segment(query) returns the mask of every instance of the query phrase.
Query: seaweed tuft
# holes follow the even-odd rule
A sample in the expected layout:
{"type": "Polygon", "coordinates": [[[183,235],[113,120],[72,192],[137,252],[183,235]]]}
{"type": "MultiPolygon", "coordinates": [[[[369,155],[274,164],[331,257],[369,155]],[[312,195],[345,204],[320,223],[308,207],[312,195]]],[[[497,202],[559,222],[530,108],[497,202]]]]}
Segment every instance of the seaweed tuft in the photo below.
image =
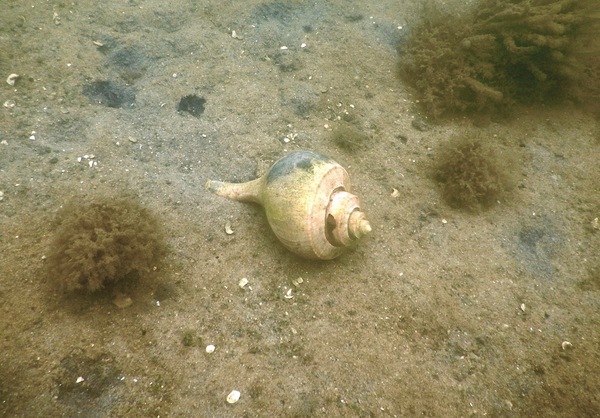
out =
{"type": "Polygon", "coordinates": [[[434,176],[441,186],[441,192],[444,199],[450,206],[476,212],[490,207],[499,199],[507,196],[516,184],[516,157],[514,153],[507,151],[501,154],[496,147],[493,147],[474,134],[454,137],[441,146],[436,158],[434,168],[434,176]]]}
{"type": "Polygon", "coordinates": [[[600,53],[600,2],[596,0],[480,0],[473,9],[459,16],[448,16],[426,2],[422,23],[413,29],[407,42],[401,45],[400,76],[417,90],[426,112],[435,118],[457,114],[489,114],[493,112],[507,113],[514,104],[552,104],[566,99],[597,110],[600,99],[600,71],[597,64],[600,53]]]}
{"type": "Polygon", "coordinates": [[[116,199],[108,197],[98,197],[85,204],[72,202],[59,211],[56,221],[57,225],[52,241],[46,265],[49,277],[65,290],[83,290],[91,292],[99,290],[107,285],[151,272],[165,251],[163,237],[157,221],[148,210],[141,206],[137,201],[127,198],[116,199]]]}
{"type": "Polygon", "coordinates": [[[351,153],[353,153],[366,148],[370,139],[366,134],[354,127],[349,123],[341,122],[340,125],[333,130],[331,136],[333,142],[340,148],[351,153]]]}

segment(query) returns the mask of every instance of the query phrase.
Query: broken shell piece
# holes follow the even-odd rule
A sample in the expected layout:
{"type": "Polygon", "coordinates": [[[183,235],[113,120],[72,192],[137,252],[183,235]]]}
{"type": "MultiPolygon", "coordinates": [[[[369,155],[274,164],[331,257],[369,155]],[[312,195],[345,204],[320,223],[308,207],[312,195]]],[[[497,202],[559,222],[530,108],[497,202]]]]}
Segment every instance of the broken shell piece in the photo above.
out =
{"type": "Polygon", "coordinates": [[[241,394],[240,392],[236,390],[232,390],[227,397],[227,402],[231,404],[235,403],[238,401],[239,401],[241,394]]]}
{"type": "Polygon", "coordinates": [[[9,85],[14,86],[16,81],[20,76],[17,74],[13,74],[15,73],[11,74],[7,77],[7,80],[6,80],[9,85]]]}
{"type": "Polygon", "coordinates": [[[400,195],[399,191],[395,188],[393,188],[393,190],[391,194],[391,197],[396,198],[398,198],[400,195]]]}
{"type": "Polygon", "coordinates": [[[563,341],[561,345],[563,351],[564,350],[571,349],[572,347],[572,343],[568,341],[563,341]]]}
{"type": "Polygon", "coordinates": [[[290,288],[290,290],[289,288],[284,296],[284,298],[288,299],[292,299],[293,297],[292,292],[292,288],[290,288]]]}
{"type": "Polygon", "coordinates": [[[242,278],[238,283],[238,285],[240,288],[244,288],[249,282],[250,281],[246,278],[242,278]]]}
{"type": "Polygon", "coordinates": [[[216,348],[215,346],[211,344],[212,345],[207,345],[205,350],[207,354],[208,352],[209,354],[214,352],[216,348]]]}
{"type": "Polygon", "coordinates": [[[232,235],[234,232],[231,227],[231,224],[228,220],[225,225],[225,231],[227,235],[232,235]]]}

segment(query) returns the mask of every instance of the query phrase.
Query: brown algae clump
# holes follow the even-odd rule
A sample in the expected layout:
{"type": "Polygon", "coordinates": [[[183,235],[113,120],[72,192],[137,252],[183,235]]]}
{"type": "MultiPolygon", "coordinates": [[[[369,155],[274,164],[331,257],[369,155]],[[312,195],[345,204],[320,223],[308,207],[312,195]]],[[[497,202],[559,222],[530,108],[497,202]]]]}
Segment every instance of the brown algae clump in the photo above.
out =
{"type": "Polygon", "coordinates": [[[497,149],[473,134],[469,134],[462,136],[458,136],[441,145],[435,161],[434,174],[435,179],[440,182],[442,195],[445,201],[452,207],[475,211],[486,209],[513,189],[516,183],[516,161],[515,154],[508,152],[501,154],[497,149]]]}
{"type": "Polygon", "coordinates": [[[346,122],[341,122],[339,126],[332,131],[331,136],[334,143],[340,148],[351,153],[365,149],[369,142],[369,137],[364,133],[346,122]]]}
{"type": "Polygon", "coordinates": [[[84,204],[72,202],[59,211],[57,218],[57,224],[47,261],[47,270],[51,279],[58,283],[60,287],[66,290],[74,290],[81,289],[93,292],[102,288],[109,283],[117,282],[135,275],[149,273],[156,265],[157,259],[164,251],[163,238],[158,223],[151,213],[134,200],[126,198],[115,199],[110,197],[101,197],[84,204]]]}
{"type": "Polygon", "coordinates": [[[422,23],[413,29],[409,39],[401,47],[400,75],[419,92],[420,101],[431,116],[438,117],[455,113],[487,113],[508,109],[515,103],[546,103],[566,99],[596,108],[600,99],[600,71],[597,64],[600,53],[600,0],[480,0],[473,9],[458,16],[449,16],[426,4],[422,23]]]}

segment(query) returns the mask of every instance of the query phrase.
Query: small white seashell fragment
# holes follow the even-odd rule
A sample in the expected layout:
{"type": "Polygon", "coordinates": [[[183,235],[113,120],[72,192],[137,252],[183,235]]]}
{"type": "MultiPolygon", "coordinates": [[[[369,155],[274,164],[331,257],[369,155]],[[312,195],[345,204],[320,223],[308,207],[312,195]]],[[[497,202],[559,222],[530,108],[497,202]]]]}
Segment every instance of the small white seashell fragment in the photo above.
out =
{"type": "Polygon", "coordinates": [[[20,76],[18,74],[14,74],[14,73],[8,76],[6,81],[9,85],[14,86],[16,81],[20,76]]]}
{"type": "Polygon", "coordinates": [[[208,352],[209,354],[214,352],[216,348],[215,346],[211,344],[212,345],[207,345],[205,350],[207,354],[208,352]]]}
{"type": "Polygon", "coordinates": [[[84,381],[85,379],[81,376],[76,379],[76,383],[80,383],[84,381]]]}
{"type": "Polygon", "coordinates": [[[523,302],[520,306],[520,310],[523,312],[525,312],[526,308],[525,304],[523,302]]]}
{"type": "Polygon", "coordinates": [[[244,288],[249,282],[249,280],[248,279],[244,277],[245,278],[240,279],[239,283],[238,281],[238,285],[240,288],[244,288]]]}
{"type": "Polygon", "coordinates": [[[280,50],[288,50],[288,47],[286,46],[282,46],[281,45],[280,50]]]}
{"type": "Polygon", "coordinates": [[[288,289],[288,290],[284,296],[284,298],[288,299],[292,299],[293,297],[292,292],[292,288],[288,289]]]}
{"type": "Polygon", "coordinates": [[[393,188],[393,190],[391,194],[391,197],[396,198],[398,198],[400,196],[400,192],[395,188],[393,188]]]}
{"type": "Polygon", "coordinates": [[[227,402],[231,404],[235,403],[238,401],[239,401],[241,394],[240,392],[236,390],[232,390],[227,397],[227,402]]]}
{"type": "Polygon", "coordinates": [[[568,341],[563,341],[561,345],[563,351],[564,350],[571,349],[572,347],[572,343],[568,341]]]}
{"type": "Polygon", "coordinates": [[[234,232],[231,227],[231,224],[228,220],[225,225],[225,231],[227,235],[232,235],[234,232]]]}

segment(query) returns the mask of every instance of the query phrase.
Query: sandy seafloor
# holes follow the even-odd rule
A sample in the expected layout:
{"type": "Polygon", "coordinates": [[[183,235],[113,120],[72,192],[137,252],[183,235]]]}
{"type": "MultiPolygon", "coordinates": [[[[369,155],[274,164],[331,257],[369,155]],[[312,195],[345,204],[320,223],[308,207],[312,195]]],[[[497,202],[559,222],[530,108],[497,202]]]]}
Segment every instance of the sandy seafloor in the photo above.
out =
{"type": "Polygon", "coordinates": [[[570,105],[521,109],[512,119],[494,121],[474,129],[501,146],[519,150],[519,188],[488,211],[474,215],[448,207],[428,172],[440,143],[472,126],[468,119],[451,120],[420,132],[410,123],[421,116],[412,93],[397,77],[397,44],[418,18],[418,1],[230,1],[76,1],[4,0],[0,20],[0,102],[8,104],[0,108],[0,250],[0,415],[8,417],[387,417],[600,417],[600,233],[591,223],[600,213],[599,120],[570,105]],[[259,207],[214,196],[203,189],[206,179],[246,181],[280,157],[296,149],[315,149],[346,166],[374,231],[356,249],[331,262],[305,262],[285,250],[270,231],[259,207]],[[118,309],[108,291],[90,296],[60,293],[46,275],[44,259],[53,235],[52,218],[65,202],[132,194],[157,215],[167,233],[168,254],[162,268],[131,288],[132,306],[118,309]],[[350,154],[330,139],[339,118],[352,118],[371,139],[364,150],[350,154]],[[176,111],[179,99],[192,93],[207,100],[201,117],[176,111]],[[115,89],[106,98],[83,94],[97,81],[110,82],[115,89]],[[242,393],[239,402],[229,405],[225,398],[234,389],[242,393]],[[3,80],[12,72],[21,75],[13,87],[3,80]],[[122,100],[120,107],[106,107],[107,100],[122,100]],[[242,277],[250,279],[246,289],[237,287],[242,277]],[[217,346],[213,354],[204,352],[208,343],[217,346]],[[224,233],[228,221],[235,234],[224,233]]]}

